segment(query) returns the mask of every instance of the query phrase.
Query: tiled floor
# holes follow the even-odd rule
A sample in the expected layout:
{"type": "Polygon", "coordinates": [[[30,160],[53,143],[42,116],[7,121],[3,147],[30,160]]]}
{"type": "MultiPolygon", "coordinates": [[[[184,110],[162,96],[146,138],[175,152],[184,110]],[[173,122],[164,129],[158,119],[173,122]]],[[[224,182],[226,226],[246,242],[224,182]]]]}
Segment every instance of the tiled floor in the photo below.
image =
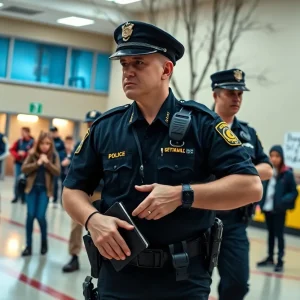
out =
{"type": "MultiPolygon", "coordinates": [[[[50,205],[48,210],[49,248],[48,254],[43,257],[39,255],[40,243],[40,237],[37,224],[35,224],[36,232],[34,236],[33,255],[29,258],[20,258],[20,253],[24,245],[26,205],[19,204],[11,204],[12,190],[12,179],[7,177],[4,181],[0,181],[1,201],[0,238],[0,300],[10,300],[25,299],[36,300],[41,299],[45,300],[56,299],[66,300],[83,299],[82,292],[82,281],[89,272],[88,261],[84,250],[80,254],[81,271],[69,274],[63,274],[60,269],[69,259],[67,242],[70,228],[70,219],[62,208],[54,208],[50,205]]],[[[273,273],[272,269],[256,270],[255,263],[265,256],[266,250],[265,238],[267,232],[250,228],[249,235],[251,242],[251,271],[250,292],[245,300],[300,300],[300,238],[286,236],[286,260],[285,271],[282,275],[273,273]]],[[[218,275],[215,271],[212,286],[211,300],[217,300],[216,288],[218,281],[218,275]]]]}

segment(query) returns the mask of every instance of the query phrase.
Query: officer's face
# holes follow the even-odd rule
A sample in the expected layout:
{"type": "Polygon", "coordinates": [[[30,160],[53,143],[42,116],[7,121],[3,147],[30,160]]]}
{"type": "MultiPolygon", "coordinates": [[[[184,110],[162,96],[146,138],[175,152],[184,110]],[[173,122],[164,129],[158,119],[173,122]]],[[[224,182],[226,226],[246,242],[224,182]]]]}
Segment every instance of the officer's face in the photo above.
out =
{"type": "Polygon", "coordinates": [[[122,66],[123,75],[122,79],[123,89],[128,99],[139,100],[139,98],[149,95],[153,95],[153,93],[158,92],[164,87],[164,83],[168,80],[173,70],[173,65],[168,59],[163,56],[159,54],[148,54],[150,55],[132,56],[123,57],[119,60],[122,66]]]}
{"type": "Polygon", "coordinates": [[[282,162],[282,159],[278,152],[274,151],[273,150],[270,154],[270,159],[272,163],[275,168],[279,168],[282,162]]]}
{"type": "Polygon", "coordinates": [[[228,115],[235,115],[239,110],[241,106],[242,100],[243,91],[228,90],[224,89],[220,89],[219,92],[214,92],[214,97],[216,102],[216,106],[219,112],[228,115]]]}

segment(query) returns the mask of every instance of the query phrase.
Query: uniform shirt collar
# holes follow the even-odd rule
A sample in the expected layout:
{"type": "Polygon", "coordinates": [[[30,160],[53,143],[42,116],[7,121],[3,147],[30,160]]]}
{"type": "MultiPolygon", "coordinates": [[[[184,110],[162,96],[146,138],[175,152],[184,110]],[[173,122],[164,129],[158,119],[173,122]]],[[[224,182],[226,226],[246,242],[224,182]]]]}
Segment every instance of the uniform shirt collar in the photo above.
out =
{"type": "MultiPolygon", "coordinates": [[[[160,120],[162,124],[166,125],[168,127],[170,123],[172,117],[175,111],[176,101],[176,99],[170,87],[169,90],[169,94],[165,101],[163,103],[156,117],[153,122],[153,124],[156,120],[160,120]]],[[[136,102],[133,102],[130,117],[129,115],[128,125],[134,124],[137,120],[143,120],[144,118],[136,102]]]]}

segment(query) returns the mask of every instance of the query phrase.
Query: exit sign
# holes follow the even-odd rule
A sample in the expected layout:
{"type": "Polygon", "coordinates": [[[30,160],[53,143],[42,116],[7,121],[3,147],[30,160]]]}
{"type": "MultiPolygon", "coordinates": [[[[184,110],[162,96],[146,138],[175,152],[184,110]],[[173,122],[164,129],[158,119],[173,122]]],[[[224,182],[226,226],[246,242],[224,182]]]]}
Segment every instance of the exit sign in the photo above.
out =
{"type": "Polygon", "coordinates": [[[42,104],[37,102],[32,102],[31,104],[30,102],[29,108],[29,112],[33,114],[41,114],[42,112],[42,104]]]}

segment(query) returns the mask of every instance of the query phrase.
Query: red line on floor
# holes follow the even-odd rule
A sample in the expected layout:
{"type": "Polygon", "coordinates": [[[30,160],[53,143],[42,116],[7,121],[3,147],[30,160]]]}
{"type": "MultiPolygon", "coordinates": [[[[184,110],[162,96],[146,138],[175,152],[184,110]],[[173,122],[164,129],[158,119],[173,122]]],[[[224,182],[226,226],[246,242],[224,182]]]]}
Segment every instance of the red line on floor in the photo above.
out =
{"type": "MultiPolygon", "coordinates": [[[[255,270],[253,270],[249,271],[253,274],[260,275],[268,276],[269,277],[275,277],[280,279],[284,279],[300,281],[300,277],[287,275],[283,274],[274,273],[270,272],[266,272],[255,270]]],[[[8,223],[24,228],[25,227],[24,224],[20,223],[5,217],[1,216],[0,217],[0,221],[1,219],[8,223]]],[[[60,241],[67,242],[68,244],[68,239],[62,237],[52,233],[48,233],[48,236],[60,241]]],[[[39,230],[35,229],[35,232],[39,232],[39,230]]],[[[297,253],[298,251],[299,253],[300,249],[297,248],[297,253]]],[[[212,300],[217,300],[215,299],[209,299],[212,300]]],[[[83,249],[85,249],[84,246],[83,249]]],[[[288,249],[290,248],[288,247],[287,247],[288,249]]]]}
{"type": "Polygon", "coordinates": [[[19,280],[20,281],[34,288],[39,291],[43,292],[51,296],[55,299],[64,300],[75,300],[75,298],[73,298],[50,287],[32,278],[27,277],[24,273],[20,273],[4,265],[1,265],[0,271],[4,273],[19,280]]]}
{"type": "Polygon", "coordinates": [[[299,276],[287,275],[279,273],[268,272],[256,270],[251,270],[251,273],[257,275],[261,275],[269,277],[274,277],[280,279],[287,279],[291,280],[300,281],[300,277],[299,276]]]}

